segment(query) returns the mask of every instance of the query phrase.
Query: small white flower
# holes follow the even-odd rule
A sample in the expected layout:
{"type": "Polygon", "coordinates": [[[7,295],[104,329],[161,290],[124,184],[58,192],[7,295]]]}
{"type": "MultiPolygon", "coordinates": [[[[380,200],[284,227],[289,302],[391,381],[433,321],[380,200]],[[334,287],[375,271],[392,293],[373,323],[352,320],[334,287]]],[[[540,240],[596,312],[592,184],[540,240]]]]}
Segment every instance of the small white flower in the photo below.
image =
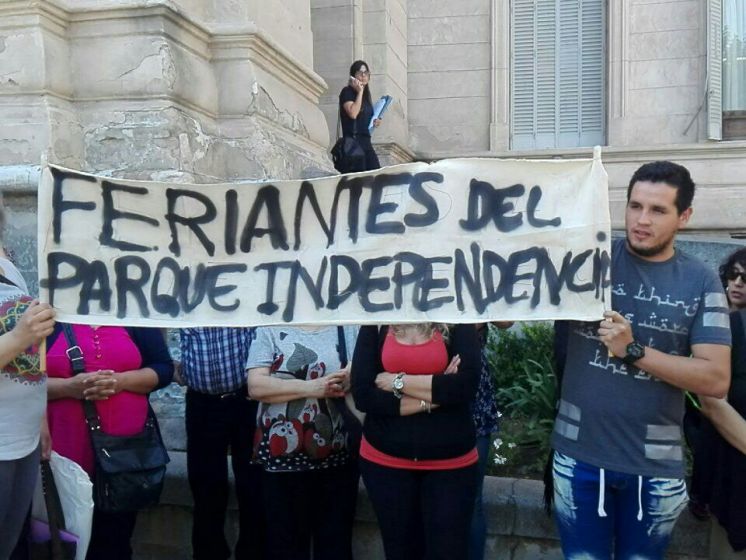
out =
{"type": "Polygon", "coordinates": [[[495,454],[494,459],[494,463],[497,465],[503,465],[507,462],[507,458],[504,457],[499,455],[495,454]]]}
{"type": "Polygon", "coordinates": [[[495,449],[499,449],[501,446],[503,442],[502,439],[498,438],[496,438],[493,442],[493,447],[494,445],[495,449]]]}
{"type": "Polygon", "coordinates": [[[511,449],[516,447],[516,444],[512,442],[510,443],[508,443],[508,448],[510,448],[511,449]]]}

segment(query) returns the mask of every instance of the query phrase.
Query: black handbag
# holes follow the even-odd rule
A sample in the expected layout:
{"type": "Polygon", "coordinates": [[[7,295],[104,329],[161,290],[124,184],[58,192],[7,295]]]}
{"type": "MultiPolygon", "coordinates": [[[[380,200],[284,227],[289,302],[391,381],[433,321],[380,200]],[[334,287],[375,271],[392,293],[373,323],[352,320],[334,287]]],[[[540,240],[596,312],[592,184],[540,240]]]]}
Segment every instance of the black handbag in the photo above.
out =
{"type": "Polygon", "coordinates": [[[28,560],[74,560],[76,554],[77,544],[76,538],[72,538],[66,531],[64,515],[56,485],[49,461],[43,459],[40,464],[44,499],[47,511],[48,520],[46,524],[31,519],[31,523],[41,526],[29,529],[28,548],[28,560]],[[48,529],[48,537],[45,529],[48,529]]]}
{"type": "MultiPolygon", "coordinates": [[[[156,416],[148,404],[148,415],[142,432],[131,436],[115,436],[104,433],[101,428],[101,422],[94,404],[90,401],[82,401],[95,457],[94,492],[94,503],[99,510],[110,512],[135,511],[158,503],[165,479],[166,465],[170,460],[162,440],[156,416]]],[[[71,326],[63,323],[63,328],[68,344],[67,355],[71,363],[74,376],[85,371],[82,352],[75,340],[71,326]]]]}
{"type": "Polygon", "coordinates": [[[341,107],[338,114],[337,133],[337,139],[331,151],[332,158],[335,169],[341,173],[348,173],[365,171],[366,165],[366,156],[364,150],[356,139],[356,133],[351,136],[341,136],[340,126],[341,112],[341,107]]]}

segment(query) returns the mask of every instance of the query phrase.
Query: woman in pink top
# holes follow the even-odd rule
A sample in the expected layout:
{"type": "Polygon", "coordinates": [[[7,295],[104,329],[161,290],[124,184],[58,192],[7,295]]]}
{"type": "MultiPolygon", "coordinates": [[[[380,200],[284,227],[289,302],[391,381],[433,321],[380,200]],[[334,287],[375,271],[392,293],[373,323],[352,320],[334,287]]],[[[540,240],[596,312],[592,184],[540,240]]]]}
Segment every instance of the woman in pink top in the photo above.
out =
{"type": "MultiPolygon", "coordinates": [[[[59,324],[47,341],[48,395],[49,400],[47,413],[54,451],[79,463],[92,477],[94,473],[94,457],[81,400],[94,401],[104,432],[113,435],[135,435],[143,429],[148,413],[148,393],[170,384],[173,374],[173,364],[161,332],[157,329],[78,325],[72,326],[76,344],[81,348],[85,365],[85,373],[74,375],[66,352],[70,346],[59,324]]],[[[103,512],[94,507],[92,536],[86,560],[129,560],[132,556],[130,541],[138,512],[103,512]]]]}

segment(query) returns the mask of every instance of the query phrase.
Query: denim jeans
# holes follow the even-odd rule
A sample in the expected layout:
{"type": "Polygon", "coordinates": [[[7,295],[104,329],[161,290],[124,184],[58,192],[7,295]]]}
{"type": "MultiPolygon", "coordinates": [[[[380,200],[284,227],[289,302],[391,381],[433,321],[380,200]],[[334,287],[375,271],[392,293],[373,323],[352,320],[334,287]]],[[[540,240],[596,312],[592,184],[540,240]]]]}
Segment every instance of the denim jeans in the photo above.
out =
{"type": "Polygon", "coordinates": [[[684,479],[645,477],[601,469],[555,452],[553,464],[555,516],[562,542],[563,553],[568,560],[633,560],[655,560],[664,558],[675,522],[688,501],[684,479]]]}

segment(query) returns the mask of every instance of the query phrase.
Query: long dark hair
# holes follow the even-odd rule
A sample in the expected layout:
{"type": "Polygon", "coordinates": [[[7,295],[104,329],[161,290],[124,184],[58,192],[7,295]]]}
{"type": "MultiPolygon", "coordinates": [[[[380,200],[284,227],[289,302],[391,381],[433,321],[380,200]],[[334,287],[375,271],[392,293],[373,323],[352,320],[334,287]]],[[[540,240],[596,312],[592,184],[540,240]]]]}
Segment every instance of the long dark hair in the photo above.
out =
{"type": "MultiPolygon", "coordinates": [[[[350,76],[354,77],[361,68],[365,67],[368,72],[370,72],[370,67],[364,60],[358,60],[353,62],[350,68],[350,76]]],[[[369,88],[369,84],[364,85],[363,98],[364,102],[372,106],[372,100],[369,88]]],[[[370,73],[369,76],[370,79],[370,73]]]]}
{"type": "Polygon", "coordinates": [[[726,276],[730,270],[734,268],[735,264],[739,264],[746,270],[746,247],[739,249],[729,255],[725,262],[719,267],[719,274],[721,282],[724,288],[727,288],[728,282],[726,276]]]}

